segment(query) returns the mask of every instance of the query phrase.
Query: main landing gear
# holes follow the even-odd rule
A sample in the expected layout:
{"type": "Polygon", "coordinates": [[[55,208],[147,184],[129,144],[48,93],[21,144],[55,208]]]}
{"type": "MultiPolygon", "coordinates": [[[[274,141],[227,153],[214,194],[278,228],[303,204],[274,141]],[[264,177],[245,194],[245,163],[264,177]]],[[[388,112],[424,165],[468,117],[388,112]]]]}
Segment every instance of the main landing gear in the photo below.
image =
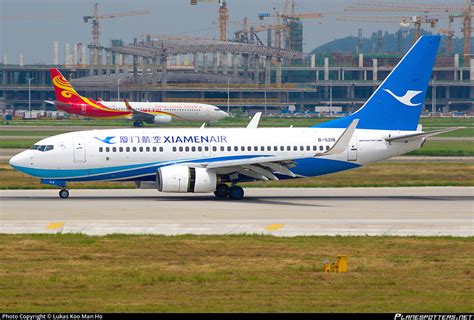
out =
{"type": "Polygon", "coordinates": [[[60,198],[65,199],[69,197],[69,191],[66,189],[61,189],[59,192],[59,194],[60,198]]]}
{"type": "Polygon", "coordinates": [[[133,124],[134,127],[143,127],[144,125],[143,121],[134,121],[133,124]]]}
{"type": "Polygon", "coordinates": [[[224,184],[221,184],[217,185],[216,190],[214,193],[217,198],[227,198],[227,197],[232,200],[240,200],[242,199],[244,195],[244,191],[240,186],[234,185],[230,187],[228,185],[224,184]]]}

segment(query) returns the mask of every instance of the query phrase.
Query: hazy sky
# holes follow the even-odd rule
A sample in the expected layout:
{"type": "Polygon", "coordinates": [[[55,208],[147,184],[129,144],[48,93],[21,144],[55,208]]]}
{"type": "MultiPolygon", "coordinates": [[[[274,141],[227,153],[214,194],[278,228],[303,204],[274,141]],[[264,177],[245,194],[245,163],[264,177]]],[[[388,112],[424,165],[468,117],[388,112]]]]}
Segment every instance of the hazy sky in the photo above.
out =
{"type": "MultiPolygon", "coordinates": [[[[18,63],[20,53],[24,54],[25,64],[42,63],[53,63],[53,41],[59,40],[60,61],[64,61],[64,43],[70,43],[71,47],[75,43],[89,44],[91,40],[91,23],[84,23],[82,17],[92,13],[95,0],[0,0],[0,60],[3,60],[3,53],[7,53],[8,63],[18,63]]],[[[99,1],[99,13],[103,14],[142,10],[149,10],[151,14],[101,20],[101,45],[109,45],[111,39],[121,39],[128,43],[135,37],[143,33],[196,35],[201,37],[218,38],[217,3],[199,3],[195,6],[190,5],[190,0],[135,0],[131,1],[117,0],[99,1]]],[[[357,35],[358,28],[362,28],[364,37],[379,29],[387,30],[393,32],[399,28],[398,24],[348,22],[336,21],[337,16],[357,15],[355,12],[344,12],[345,7],[356,3],[356,1],[340,0],[298,0],[297,12],[320,12],[329,14],[324,19],[304,19],[304,51],[308,52],[317,46],[331,40],[349,35],[357,35]]],[[[240,26],[243,16],[258,23],[258,12],[274,12],[273,7],[283,11],[284,0],[227,0],[229,9],[228,37],[233,38],[233,31],[240,26]]],[[[463,6],[464,0],[418,0],[419,4],[433,3],[438,4],[451,4],[455,6],[463,6]]],[[[447,20],[443,19],[433,31],[446,26],[447,20]]],[[[456,36],[461,36],[459,20],[455,26],[456,36]]],[[[400,16],[404,13],[390,13],[389,16],[400,16]]],[[[413,1],[403,0],[397,3],[413,3],[413,1]]],[[[274,22],[274,18],[267,18],[269,23],[274,22]]],[[[358,15],[368,15],[360,12],[358,15]]],[[[263,39],[266,33],[262,33],[263,39]]]]}

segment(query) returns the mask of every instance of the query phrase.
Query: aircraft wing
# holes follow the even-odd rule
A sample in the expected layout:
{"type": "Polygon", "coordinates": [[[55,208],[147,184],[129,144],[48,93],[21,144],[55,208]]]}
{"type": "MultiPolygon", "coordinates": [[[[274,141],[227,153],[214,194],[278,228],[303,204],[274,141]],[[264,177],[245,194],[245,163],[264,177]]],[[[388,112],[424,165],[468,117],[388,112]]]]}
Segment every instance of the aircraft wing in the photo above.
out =
{"type": "Polygon", "coordinates": [[[127,99],[124,99],[125,104],[127,109],[128,110],[132,112],[132,120],[136,121],[153,122],[155,116],[151,114],[134,109],[130,104],[127,99]]]}
{"type": "Polygon", "coordinates": [[[274,173],[295,177],[297,176],[290,169],[295,165],[293,160],[315,157],[319,157],[329,155],[339,154],[345,151],[348,146],[358,122],[356,118],[345,130],[338,139],[331,149],[324,152],[301,152],[283,156],[258,156],[250,158],[244,157],[238,159],[193,163],[185,164],[194,167],[202,167],[215,170],[221,174],[229,174],[236,173],[245,175],[255,179],[266,180],[278,180],[274,173]]]}
{"type": "Polygon", "coordinates": [[[464,128],[462,127],[455,127],[457,128],[452,128],[436,130],[428,132],[420,132],[404,135],[393,136],[385,137],[385,140],[389,142],[409,141],[413,141],[423,137],[428,137],[437,135],[457,130],[464,128]]]}

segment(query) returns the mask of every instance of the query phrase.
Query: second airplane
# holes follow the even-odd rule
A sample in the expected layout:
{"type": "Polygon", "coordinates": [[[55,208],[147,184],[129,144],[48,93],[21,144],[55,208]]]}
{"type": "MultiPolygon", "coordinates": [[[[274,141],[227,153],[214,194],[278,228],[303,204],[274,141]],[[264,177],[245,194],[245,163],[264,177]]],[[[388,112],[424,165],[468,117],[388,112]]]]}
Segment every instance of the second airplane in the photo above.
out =
{"type": "Polygon", "coordinates": [[[52,68],[50,71],[55,92],[56,101],[45,101],[54,105],[59,110],[72,114],[76,114],[85,117],[104,119],[114,119],[119,118],[132,120],[135,127],[142,127],[144,123],[151,123],[160,124],[169,123],[174,120],[193,121],[200,121],[202,122],[215,121],[225,118],[229,115],[217,107],[209,104],[193,103],[151,102],[106,101],[97,101],[79,95],[61,73],[58,69],[52,68]]]}

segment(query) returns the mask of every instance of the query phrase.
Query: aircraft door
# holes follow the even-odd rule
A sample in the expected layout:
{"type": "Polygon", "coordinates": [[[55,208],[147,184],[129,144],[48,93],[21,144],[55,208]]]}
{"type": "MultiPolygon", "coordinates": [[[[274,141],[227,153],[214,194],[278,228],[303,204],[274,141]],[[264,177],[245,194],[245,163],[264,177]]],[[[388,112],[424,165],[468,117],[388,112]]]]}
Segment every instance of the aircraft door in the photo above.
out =
{"type": "Polygon", "coordinates": [[[348,156],[347,160],[350,161],[357,161],[358,147],[357,141],[357,137],[353,136],[350,142],[348,150],[348,156]]]}
{"type": "Polygon", "coordinates": [[[74,146],[73,145],[74,152],[74,162],[77,163],[82,163],[86,162],[86,153],[84,137],[75,137],[73,138],[74,146]]]}

